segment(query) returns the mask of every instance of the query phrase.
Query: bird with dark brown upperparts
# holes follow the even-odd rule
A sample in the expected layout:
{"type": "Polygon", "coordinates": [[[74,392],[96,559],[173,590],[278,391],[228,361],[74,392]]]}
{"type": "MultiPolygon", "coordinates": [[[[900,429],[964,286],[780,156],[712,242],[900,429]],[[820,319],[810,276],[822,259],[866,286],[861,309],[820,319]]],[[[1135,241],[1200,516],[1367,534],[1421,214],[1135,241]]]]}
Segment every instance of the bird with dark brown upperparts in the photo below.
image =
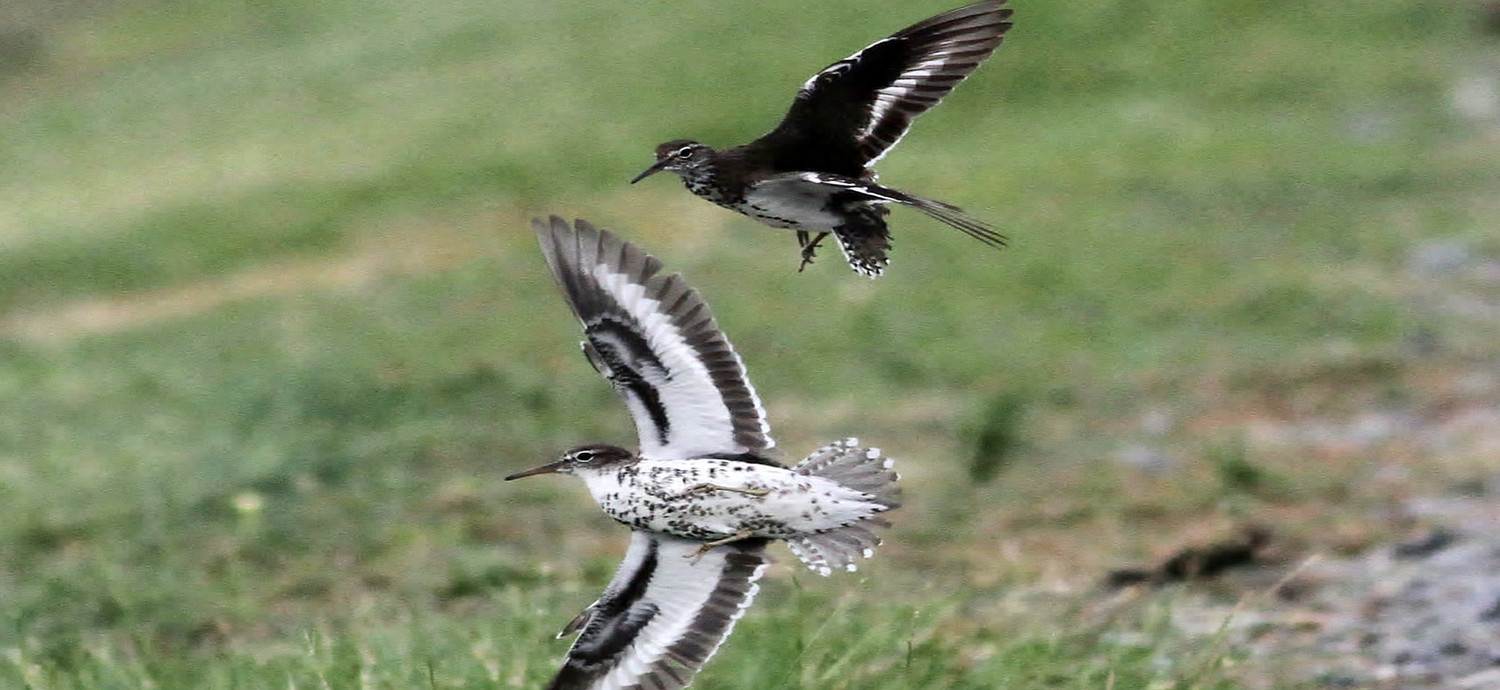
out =
{"type": "Polygon", "coordinates": [[[891,237],[886,221],[888,203],[912,207],[990,246],[1005,246],[1005,236],[951,204],[909,194],[877,183],[873,165],[901,140],[916,117],[937,104],[998,48],[1011,25],[1012,10],[1003,7],[1005,0],[986,0],[936,15],[878,41],[819,72],[804,83],[780,125],[761,138],[741,146],[718,149],[685,138],[661,144],[655,151],[656,162],[632,180],[632,184],[663,170],[679,174],[689,192],[772,227],[796,231],[804,269],[827,234],[833,234],[852,269],[873,279],[888,266],[891,237]]]}

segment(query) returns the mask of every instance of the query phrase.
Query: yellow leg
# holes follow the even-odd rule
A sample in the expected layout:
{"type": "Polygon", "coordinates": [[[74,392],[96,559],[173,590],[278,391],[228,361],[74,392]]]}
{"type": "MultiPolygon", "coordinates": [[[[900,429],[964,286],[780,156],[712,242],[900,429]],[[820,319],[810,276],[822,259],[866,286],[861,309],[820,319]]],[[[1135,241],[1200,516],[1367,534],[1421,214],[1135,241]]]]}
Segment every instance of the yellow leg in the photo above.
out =
{"type": "Polygon", "coordinates": [[[686,556],[691,559],[695,564],[709,551],[716,547],[737,541],[753,537],[754,533],[750,531],[743,531],[743,530],[728,537],[704,543],[693,553],[686,556]]]}
{"type": "Polygon", "coordinates": [[[769,489],[761,488],[743,488],[727,487],[714,484],[705,483],[692,486],[687,489],[685,495],[692,495],[698,493],[704,493],[712,491],[722,491],[739,493],[755,497],[764,497],[769,494],[769,489]]]}

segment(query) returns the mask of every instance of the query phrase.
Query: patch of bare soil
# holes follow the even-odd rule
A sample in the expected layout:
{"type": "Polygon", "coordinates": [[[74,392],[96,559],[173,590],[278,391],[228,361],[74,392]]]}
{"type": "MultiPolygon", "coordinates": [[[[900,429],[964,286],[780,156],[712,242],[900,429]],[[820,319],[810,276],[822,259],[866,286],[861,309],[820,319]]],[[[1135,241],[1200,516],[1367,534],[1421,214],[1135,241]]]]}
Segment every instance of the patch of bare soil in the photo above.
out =
{"type": "Polygon", "coordinates": [[[1446,370],[1445,385],[1413,391],[1409,403],[1362,413],[1355,420],[1261,425],[1261,438],[1309,449],[1336,445],[1339,455],[1392,456],[1388,448],[1399,444],[1403,461],[1386,463],[1374,479],[1417,484],[1418,474],[1465,467],[1470,477],[1435,495],[1409,495],[1369,520],[1411,525],[1406,538],[1348,553],[1289,554],[1285,563],[1234,573],[1214,583],[1178,586],[1173,621],[1180,630],[1205,638],[1217,636],[1248,655],[1238,676],[1247,687],[1405,688],[1500,689],[1500,258],[1480,256],[1461,244],[1433,243],[1415,249],[1409,272],[1416,289],[1414,308],[1442,317],[1445,325],[1416,367],[1446,370]]]}
{"type": "Polygon", "coordinates": [[[1195,585],[1174,599],[1173,624],[1182,631],[1202,639],[1224,636],[1224,642],[1247,656],[1235,676],[1247,687],[1266,688],[1287,686],[1392,690],[1408,688],[1500,688],[1500,500],[1499,474],[1491,487],[1472,487],[1474,494],[1411,500],[1405,507],[1413,518],[1436,526],[1417,531],[1408,540],[1379,546],[1353,557],[1314,556],[1294,565],[1239,572],[1212,585],[1195,585]],[[1250,592],[1235,602],[1233,591],[1250,592]]]}
{"type": "Polygon", "coordinates": [[[478,239],[426,226],[417,231],[371,237],[349,253],[252,267],[228,276],[207,281],[161,289],[91,298],[21,309],[0,316],[0,334],[28,341],[54,342],[90,335],[120,332],[171,319],[184,318],[204,313],[234,301],[315,290],[354,290],[388,278],[431,273],[469,260],[484,249],[478,239]]]}

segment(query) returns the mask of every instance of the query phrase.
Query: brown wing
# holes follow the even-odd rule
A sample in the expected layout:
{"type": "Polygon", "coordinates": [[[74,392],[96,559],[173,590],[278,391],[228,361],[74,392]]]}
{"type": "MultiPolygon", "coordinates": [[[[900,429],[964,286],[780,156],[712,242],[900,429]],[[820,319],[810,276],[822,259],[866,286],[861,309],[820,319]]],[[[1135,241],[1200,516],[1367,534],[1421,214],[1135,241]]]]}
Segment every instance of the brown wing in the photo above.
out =
{"type": "MultiPolygon", "coordinates": [[[[830,161],[857,159],[866,167],[878,160],[905,135],[915,117],[934,106],[997,49],[1011,25],[1012,10],[1003,7],[1005,0],[985,0],[926,19],[823,69],[803,85],[784,120],[760,141],[794,158],[826,152],[830,161]]],[[[858,170],[835,170],[821,161],[777,161],[777,167],[786,170],[820,170],[858,177],[858,170]]]]}

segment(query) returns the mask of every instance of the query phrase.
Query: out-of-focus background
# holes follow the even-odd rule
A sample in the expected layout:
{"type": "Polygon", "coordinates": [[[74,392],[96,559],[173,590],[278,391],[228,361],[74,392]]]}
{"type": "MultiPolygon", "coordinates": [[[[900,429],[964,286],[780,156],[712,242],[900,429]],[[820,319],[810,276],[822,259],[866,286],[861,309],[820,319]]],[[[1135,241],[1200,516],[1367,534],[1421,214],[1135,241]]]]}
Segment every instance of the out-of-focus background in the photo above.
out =
{"type": "Polygon", "coordinates": [[[748,365],[790,459],[830,439],[855,434],[899,459],[908,499],[884,548],[859,574],[816,578],[781,551],[754,608],[699,679],[699,688],[1171,688],[1363,686],[1417,673],[1385,647],[1333,637],[1339,581],[1326,566],[1463,533],[1495,486],[1500,430],[1500,11],[1477,2],[1016,2],[1015,27],[1000,51],[881,162],[883,182],[961,205],[1011,237],[1011,248],[996,253],[916,213],[895,210],[893,266],[878,282],[852,274],[833,252],[799,275],[793,239],[688,195],[670,175],[627,186],[665,139],[741,144],[776,124],[797,87],[818,68],[957,2],[683,2],[6,0],[0,4],[0,686],[35,688],[539,688],[567,645],[551,636],[597,594],[617,563],[625,537],[570,479],[498,480],[583,441],[634,442],[623,407],[577,352],[578,328],[551,282],[526,222],[536,214],[587,218],[637,241],[704,292],[748,365]],[[1172,580],[1170,556],[1203,553],[1256,532],[1227,575],[1111,589],[1110,571],[1140,567],[1148,581],[1172,580]]]}

